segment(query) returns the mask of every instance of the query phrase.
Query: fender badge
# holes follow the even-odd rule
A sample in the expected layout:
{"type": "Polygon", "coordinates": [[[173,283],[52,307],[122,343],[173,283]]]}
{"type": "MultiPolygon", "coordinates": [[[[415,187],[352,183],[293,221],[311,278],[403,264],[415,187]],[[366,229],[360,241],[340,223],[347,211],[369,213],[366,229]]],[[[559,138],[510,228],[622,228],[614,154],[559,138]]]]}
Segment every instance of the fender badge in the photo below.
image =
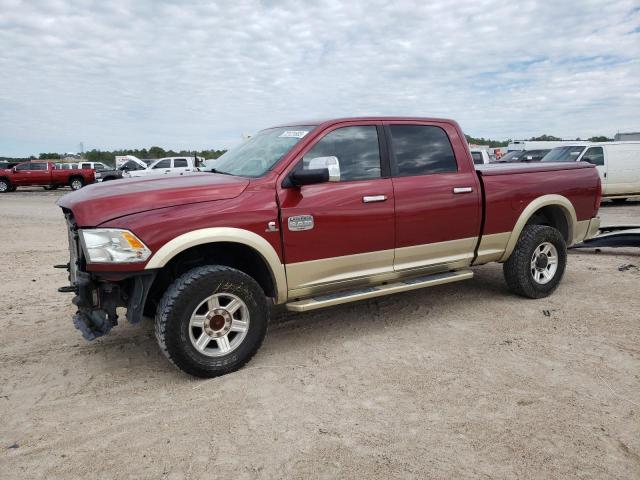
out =
{"type": "Polygon", "coordinates": [[[288,217],[288,227],[290,231],[300,231],[309,230],[314,228],[314,219],[312,215],[300,215],[296,216],[288,217]]]}

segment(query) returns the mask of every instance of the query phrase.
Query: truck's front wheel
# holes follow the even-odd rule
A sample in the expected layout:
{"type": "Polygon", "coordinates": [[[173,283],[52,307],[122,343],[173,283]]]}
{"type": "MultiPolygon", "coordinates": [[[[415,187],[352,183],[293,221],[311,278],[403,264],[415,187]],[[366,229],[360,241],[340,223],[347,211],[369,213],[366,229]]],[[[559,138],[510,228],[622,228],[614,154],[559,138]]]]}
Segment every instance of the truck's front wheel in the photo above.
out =
{"type": "Polygon", "coordinates": [[[519,295],[531,298],[540,298],[548,296],[557,288],[565,270],[567,257],[565,240],[560,232],[554,228],[542,225],[528,225],[523,230],[513,252],[503,266],[504,277],[510,290],[519,295]]]}
{"type": "Polygon", "coordinates": [[[186,373],[200,377],[214,377],[234,371],[242,367],[257,351],[265,336],[269,319],[269,309],[265,295],[260,286],[252,278],[240,271],[229,267],[212,265],[195,268],[184,274],[174,282],[164,294],[158,307],[155,323],[156,336],[161,349],[171,362],[186,373]]]}

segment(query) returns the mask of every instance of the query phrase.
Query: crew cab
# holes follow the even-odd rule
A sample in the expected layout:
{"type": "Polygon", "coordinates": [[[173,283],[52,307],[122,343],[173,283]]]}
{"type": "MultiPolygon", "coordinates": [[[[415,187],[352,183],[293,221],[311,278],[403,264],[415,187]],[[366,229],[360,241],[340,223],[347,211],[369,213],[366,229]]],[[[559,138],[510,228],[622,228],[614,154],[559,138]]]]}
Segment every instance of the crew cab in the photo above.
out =
{"type": "Polygon", "coordinates": [[[20,186],[42,186],[46,188],[57,188],[61,186],[70,186],[72,190],[78,190],[89,183],[93,183],[95,179],[95,174],[93,170],[85,169],[58,169],[53,162],[31,161],[19,163],[10,169],[0,170],[0,193],[13,192],[20,186]]]}
{"type": "Polygon", "coordinates": [[[471,267],[492,262],[502,262],[507,288],[524,298],[542,298],[552,293],[562,278],[567,261],[567,246],[594,235],[599,226],[600,179],[594,166],[585,162],[475,165],[461,128],[451,119],[376,117],[293,123],[263,130],[217,159],[216,173],[123,180],[109,186],[93,185],[59,199],[68,227],[71,262],[57,266],[69,270],[70,283],[59,290],[76,293],[73,302],[79,309],[72,320],[87,340],[106,334],[118,321],[117,307],[126,307],[126,319],[137,324],[145,316],[155,317],[155,331],[161,350],[173,364],[190,374],[208,378],[234,371],[247,362],[262,344],[274,303],[298,312],[469,279],[475,275],[471,267]]]}
{"type": "Polygon", "coordinates": [[[197,167],[198,160],[197,157],[166,157],[157,160],[150,164],[147,168],[143,169],[128,170],[123,172],[123,177],[141,177],[157,175],[171,175],[176,174],[181,175],[188,172],[195,172],[199,171],[197,167]]]}

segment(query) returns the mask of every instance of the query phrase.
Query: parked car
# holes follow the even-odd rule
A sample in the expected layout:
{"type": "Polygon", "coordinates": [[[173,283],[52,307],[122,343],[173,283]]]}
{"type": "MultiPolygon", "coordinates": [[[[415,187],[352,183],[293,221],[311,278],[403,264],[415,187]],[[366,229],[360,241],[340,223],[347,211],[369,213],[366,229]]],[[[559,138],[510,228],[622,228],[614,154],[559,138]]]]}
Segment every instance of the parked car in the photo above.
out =
{"type": "Polygon", "coordinates": [[[0,161],[0,170],[7,169],[9,169],[21,162],[14,162],[0,161]]]}
{"type": "Polygon", "coordinates": [[[502,163],[527,162],[532,162],[541,161],[546,154],[550,152],[550,149],[540,149],[536,150],[527,150],[513,151],[509,152],[496,161],[502,163]]]}
{"type": "Polygon", "coordinates": [[[48,189],[69,185],[72,190],[78,190],[85,185],[93,182],[95,178],[93,171],[88,169],[59,169],[55,168],[55,164],[51,162],[33,161],[23,162],[10,169],[0,170],[0,193],[3,193],[15,191],[18,186],[42,186],[48,189]]]}
{"type": "Polygon", "coordinates": [[[56,163],[54,164],[56,169],[60,169],[67,170],[76,169],[78,168],[78,164],[74,163],[56,163]]]}
{"type": "Polygon", "coordinates": [[[608,198],[617,203],[623,203],[628,197],[640,195],[640,141],[625,141],[621,142],[610,142],[592,143],[583,147],[579,152],[573,150],[571,155],[561,154],[545,157],[545,161],[557,161],[559,157],[564,161],[583,161],[596,165],[598,171],[601,178],[603,196],[608,198]]]}
{"type": "Polygon", "coordinates": [[[461,128],[452,120],[420,118],[380,117],[327,120],[321,123],[302,123],[265,129],[219,158],[216,173],[130,180],[111,188],[100,184],[59,198],[68,227],[71,257],[67,266],[71,283],[60,290],[76,293],[74,323],[88,341],[105,334],[118,322],[116,307],[126,307],[129,322],[139,323],[144,313],[155,316],[155,331],[162,352],[178,367],[194,376],[211,377],[237,370],[255,354],[265,336],[272,303],[299,312],[473,278],[472,266],[501,261],[507,286],[516,294],[530,298],[547,297],[559,284],[567,263],[566,246],[593,236],[599,227],[600,179],[594,166],[584,162],[474,165],[461,128]]]}
{"type": "Polygon", "coordinates": [[[577,161],[578,157],[583,153],[586,147],[585,145],[571,145],[567,146],[557,147],[552,149],[543,157],[541,161],[546,162],[572,162],[577,161]]]}
{"type": "Polygon", "coordinates": [[[473,163],[477,165],[486,164],[490,163],[491,159],[487,150],[481,149],[471,148],[470,150],[473,161],[473,163]]]}
{"type": "Polygon", "coordinates": [[[197,158],[191,157],[165,157],[157,160],[144,169],[136,169],[127,171],[123,173],[123,177],[143,177],[157,175],[177,174],[181,175],[188,172],[194,172],[199,171],[197,167],[197,158]]]}
{"type": "Polygon", "coordinates": [[[79,168],[84,169],[91,169],[97,171],[104,171],[113,169],[113,167],[108,166],[105,164],[101,162],[80,162],[79,167],[79,168]]]}

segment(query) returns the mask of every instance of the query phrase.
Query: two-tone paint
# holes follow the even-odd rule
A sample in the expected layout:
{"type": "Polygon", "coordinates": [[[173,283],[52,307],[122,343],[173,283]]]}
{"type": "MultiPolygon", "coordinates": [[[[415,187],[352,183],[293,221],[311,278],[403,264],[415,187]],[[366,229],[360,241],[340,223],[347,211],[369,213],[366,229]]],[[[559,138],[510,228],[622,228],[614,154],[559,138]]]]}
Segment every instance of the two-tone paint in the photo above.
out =
{"type": "Polygon", "coordinates": [[[331,292],[352,286],[376,284],[410,276],[455,270],[492,261],[506,261],[525,224],[543,209],[552,208],[554,215],[561,215],[568,244],[582,240],[596,229],[600,195],[600,180],[593,166],[584,163],[562,164],[527,164],[474,166],[464,135],[457,123],[446,119],[380,117],[339,119],[319,122],[302,122],[286,125],[317,125],[263,177],[250,179],[214,174],[195,174],[170,178],[122,180],[116,184],[91,186],[61,199],[58,204],[72,212],[79,228],[109,227],[131,229],[154,253],[146,263],[116,265],[88,264],[87,270],[96,274],[122,274],[163,269],[176,255],[196,246],[223,242],[242,244],[257,252],[268,267],[275,287],[275,303],[286,303],[321,292],[331,292]],[[383,175],[379,179],[288,187],[285,180],[305,154],[326,134],[338,128],[374,124],[378,132],[383,175]],[[398,177],[388,126],[395,124],[433,125],[442,128],[449,137],[457,162],[458,172],[404,177],[398,177]],[[314,228],[295,232],[288,228],[288,218],[312,214],[314,228]],[[364,201],[365,196],[377,201],[364,201]]]}

